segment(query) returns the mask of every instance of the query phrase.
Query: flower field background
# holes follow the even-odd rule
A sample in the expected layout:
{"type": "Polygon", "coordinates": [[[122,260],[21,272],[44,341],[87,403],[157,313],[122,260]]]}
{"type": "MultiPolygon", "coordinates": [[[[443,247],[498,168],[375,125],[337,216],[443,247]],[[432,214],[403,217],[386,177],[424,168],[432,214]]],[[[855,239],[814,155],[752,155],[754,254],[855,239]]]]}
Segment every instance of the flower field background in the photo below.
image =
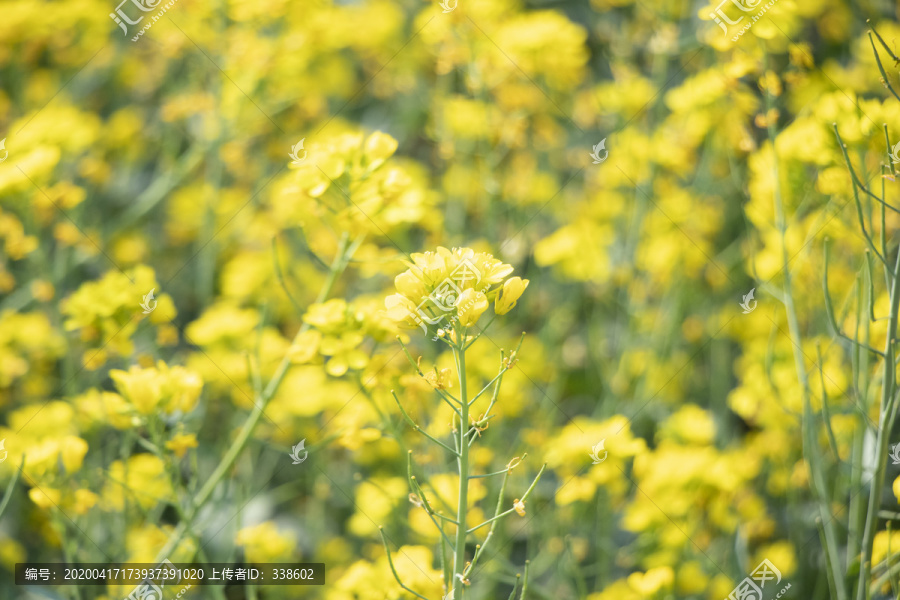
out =
{"type": "Polygon", "coordinates": [[[884,599],[900,597],[900,440],[896,345],[900,294],[900,98],[898,5],[878,0],[700,2],[633,0],[390,0],[74,1],[5,0],[0,12],[0,599],[138,600],[133,586],[15,585],[15,563],[187,562],[325,563],[324,586],[193,586],[178,597],[199,599],[452,600],[884,599]],[[473,281],[454,279],[462,263],[476,267],[473,281]]]}

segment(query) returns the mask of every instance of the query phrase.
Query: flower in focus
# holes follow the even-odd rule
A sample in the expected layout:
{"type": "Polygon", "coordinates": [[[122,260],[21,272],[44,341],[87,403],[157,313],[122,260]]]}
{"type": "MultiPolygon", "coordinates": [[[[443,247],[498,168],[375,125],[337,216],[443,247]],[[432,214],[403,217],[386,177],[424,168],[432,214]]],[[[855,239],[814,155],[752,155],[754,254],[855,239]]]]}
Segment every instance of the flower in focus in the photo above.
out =
{"type": "Polygon", "coordinates": [[[497,300],[498,314],[504,314],[510,310],[527,285],[518,277],[507,280],[514,268],[489,254],[475,251],[469,248],[452,248],[438,247],[437,251],[413,254],[409,269],[395,277],[396,293],[385,298],[386,314],[399,326],[412,329],[419,327],[427,330],[426,323],[447,329],[449,324],[458,320],[465,328],[474,325],[492,301],[497,300]]]}
{"type": "Polygon", "coordinates": [[[483,312],[487,309],[489,304],[484,293],[471,289],[466,289],[459,297],[457,304],[457,309],[459,321],[465,328],[474,325],[478,320],[483,312]]]}

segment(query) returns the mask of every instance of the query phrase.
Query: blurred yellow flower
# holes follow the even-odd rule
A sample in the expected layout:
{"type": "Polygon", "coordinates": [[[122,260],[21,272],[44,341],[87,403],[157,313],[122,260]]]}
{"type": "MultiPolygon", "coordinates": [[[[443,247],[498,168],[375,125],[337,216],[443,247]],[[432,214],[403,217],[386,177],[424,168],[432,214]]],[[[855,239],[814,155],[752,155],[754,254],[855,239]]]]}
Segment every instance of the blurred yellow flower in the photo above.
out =
{"type": "Polygon", "coordinates": [[[189,434],[177,433],[172,439],[166,442],[165,447],[173,451],[178,458],[183,458],[184,456],[190,448],[196,448],[198,444],[195,434],[189,434]]]}
{"type": "Polygon", "coordinates": [[[245,561],[254,563],[281,562],[295,557],[295,542],[283,529],[278,527],[273,521],[265,521],[255,526],[245,527],[238,532],[235,540],[237,544],[244,547],[245,561]]]}
{"type": "Polygon", "coordinates": [[[171,367],[159,360],[156,367],[146,368],[135,365],[131,366],[128,371],[111,370],[110,375],[122,396],[131,403],[140,414],[149,415],[160,409],[169,414],[176,412],[189,412],[195,407],[203,386],[203,381],[197,373],[180,366],[171,367]]]}
{"type": "Polygon", "coordinates": [[[30,499],[40,508],[47,509],[58,507],[61,500],[61,495],[59,490],[47,487],[43,487],[41,488],[31,488],[28,493],[30,499]]]}
{"type": "Polygon", "coordinates": [[[126,461],[116,460],[109,466],[107,482],[101,494],[106,510],[123,511],[127,495],[128,504],[135,503],[146,511],[158,503],[171,501],[173,492],[163,461],[154,455],[143,453],[131,456],[126,461]]]}
{"type": "Polygon", "coordinates": [[[135,365],[130,367],[128,371],[112,370],[109,373],[119,392],[124,397],[134,406],[139,413],[146,415],[152,414],[156,409],[162,398],[162,388],[163,382],[158,372],[154,368],[145,369],[135,365]]]}

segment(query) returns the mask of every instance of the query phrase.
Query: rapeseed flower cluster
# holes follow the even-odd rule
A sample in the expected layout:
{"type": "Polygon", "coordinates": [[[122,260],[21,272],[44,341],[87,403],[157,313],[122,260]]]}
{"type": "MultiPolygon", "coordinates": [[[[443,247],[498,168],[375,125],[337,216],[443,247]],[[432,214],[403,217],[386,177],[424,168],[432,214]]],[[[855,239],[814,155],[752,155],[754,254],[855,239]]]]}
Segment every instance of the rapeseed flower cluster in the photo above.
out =
{"type": "Polygon", "coordinates": [[[396,277],[394,281],[397,292],[384,300],[388,316],[404,328],[424,327],[425,323],[434,324],[446,321],[445,327],[458,320],[463,327],[474,326],[493,301],[495,314],[502,315],[510,312],[530,282],[519,277],[509,277],[514,268],[486,253],[476,252],[470,248],[454,248],[450,250],[439,246],[438,251],[413,254],[407,270],[396,277]]]}

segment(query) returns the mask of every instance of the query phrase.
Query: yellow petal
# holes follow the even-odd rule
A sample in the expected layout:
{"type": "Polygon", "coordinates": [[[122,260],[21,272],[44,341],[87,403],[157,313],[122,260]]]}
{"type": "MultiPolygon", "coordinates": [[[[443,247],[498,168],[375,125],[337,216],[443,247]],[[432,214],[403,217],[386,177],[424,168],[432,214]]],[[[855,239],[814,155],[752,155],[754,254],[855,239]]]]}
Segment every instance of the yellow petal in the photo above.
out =
{"type": "Polygon", "coordinates": [[[462,325],[466,327],[474,325],[489,305],[487,298],[484,293],[471,289],[467,289],[462,292],[457,302],[458,317],[462,325]]]}

